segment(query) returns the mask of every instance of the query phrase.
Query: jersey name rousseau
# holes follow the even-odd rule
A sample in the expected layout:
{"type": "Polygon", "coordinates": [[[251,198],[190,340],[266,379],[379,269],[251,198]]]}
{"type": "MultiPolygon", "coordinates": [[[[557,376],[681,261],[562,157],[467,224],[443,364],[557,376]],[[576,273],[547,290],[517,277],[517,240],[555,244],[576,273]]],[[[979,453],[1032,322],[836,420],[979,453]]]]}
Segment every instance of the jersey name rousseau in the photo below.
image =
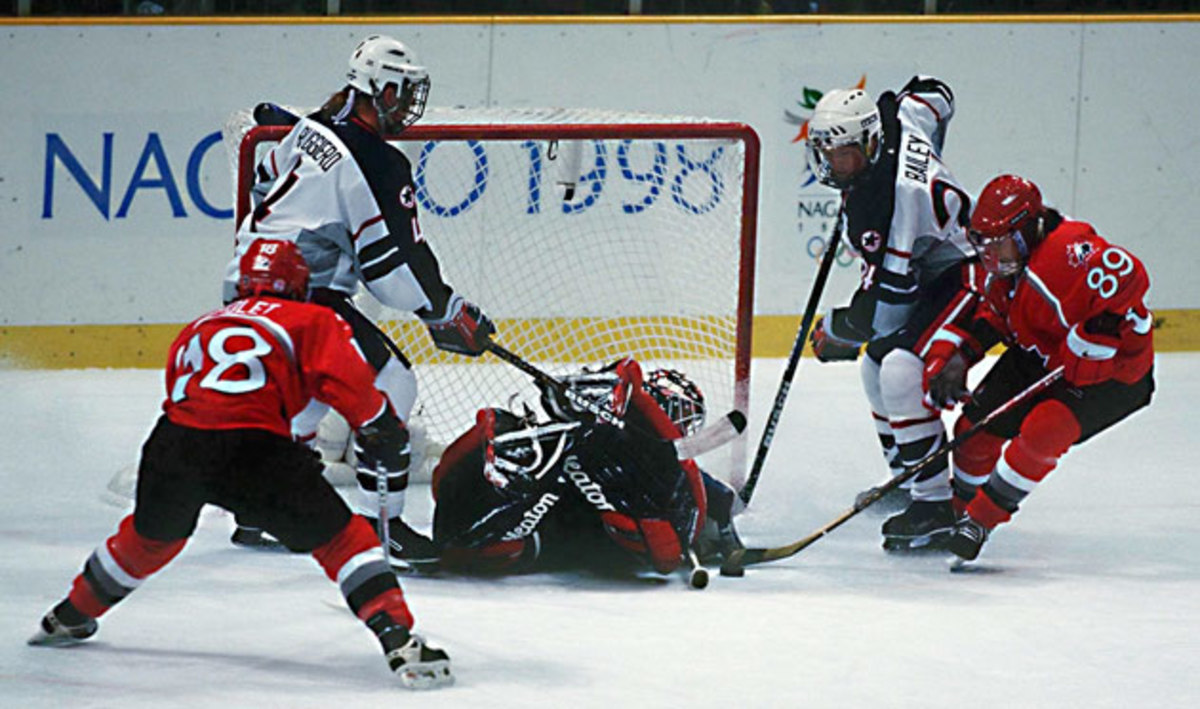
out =
{"type": "Polygon", "coordinates": [[[1040,355],[1050,370],[1062,364],[1065,356],[1113,359],[1113,378],[1130,385],[1143,377],[1153,365],[1152,316],[1144,302],[1150,280],[1142,263],[1126,250],[1108,243],[1085,222],[1063,221],[1035,251],[1022,278],[1015,283],[1010,279],[984,278],[982,269],[976,269],[976,291],[985,293],[987,306],[981,314],[984,320],[1015,345],[1040,355]],[[1088,326],[1104,317],[1112,322],[1101,330],[1088,326]]]}
{"type": "Polygon", "coordinates": [[[256,428],[291,437],[290,420],[314,398],[341,411],[354,427],[376,416],[384,405],[383,395],[373,388],[375,374],[351,339],[349,326],[331,310],[322,306],[268,297],[241,299],[197,319],[184,328],[170,347],[166,372],[166,397],[162,409],[173,423],[201,429],[256,428]]]}

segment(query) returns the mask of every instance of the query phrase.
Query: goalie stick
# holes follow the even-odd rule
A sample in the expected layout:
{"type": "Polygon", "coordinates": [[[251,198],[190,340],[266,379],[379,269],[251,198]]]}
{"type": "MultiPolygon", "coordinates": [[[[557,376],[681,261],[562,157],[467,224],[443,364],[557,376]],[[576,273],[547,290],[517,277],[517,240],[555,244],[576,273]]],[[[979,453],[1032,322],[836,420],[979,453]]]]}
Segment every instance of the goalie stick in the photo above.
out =
{"type": "Polygon", "coordinates": [[[749,474],[739,493],[742,504],[748,505],[755,489],[775,434],[776,429],[785,404],[822,294],[840,243],[844,205],[836,216],[834,229],[821,262],[798,330],[749,474]]]}
{"type": "Polygon", "coordinates": [[[967,440],[982,430],[993,421],[1047,388],[1062,376],[1063,368],[1059,366],[990,412],[962,433],[884,484],[863,495],[856,503],[833,520],[807,536],[793,543],[777,547],[747,548],[734,550],[719,570],[723,576],[742,576],[743,566],[788,558],[798,553],[839,527],[888,493],[915,476],[935,462],[942,459],[958,448],[967,440]]]}
{"type": "MultiPolygon", "coordinates": [[[[726,445],[736,439],[746,427],[746,417],[741,411],[733,409],[713,424],[704,426],[695,434],[672,441],[678,457],[682,459],[693,458],[726,445]]],[[[530,376],[541,385],[549,387],[568,400],[594,415],[603,422],[622,428],[628,426],[624,420],[583,396],[579,396],[573,389],[494,341],[488,340],[488,351],[530,376]]],[[[657,439],[658,436],[636,428],[638,433],[657,439]]]]}

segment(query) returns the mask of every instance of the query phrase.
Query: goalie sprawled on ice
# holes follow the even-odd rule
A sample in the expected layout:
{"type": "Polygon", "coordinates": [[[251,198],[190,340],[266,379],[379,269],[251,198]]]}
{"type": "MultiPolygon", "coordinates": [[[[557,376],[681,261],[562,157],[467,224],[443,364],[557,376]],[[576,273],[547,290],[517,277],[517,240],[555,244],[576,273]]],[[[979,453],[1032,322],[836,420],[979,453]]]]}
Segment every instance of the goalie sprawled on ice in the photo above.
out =
{"type": "Polygon", "coordinates": [[[449,446],[434,472],[432,490],[436,503],[433,530],[444,568],[459,572],[493,574],[576,569],[610,573],[638,572],[647,566],[662,574],[678,568],[692,548],[711,559],[739,544],[731,521],[732,489],[701,471],[693,459],[681,459],[672,441],[695,431],[704,423],[704,398],[692,382],[674,370],[657,370],[644,377],[637,362],[627,358],[598,371],[567,378],[571,398],[544,389],[541,403],[551,420],[540,421],[526,408],[523,415],[499,408],[479,410],[476,424],[449,446]],[[577,405],[580,396],[621,417],[628,426],[602,422],[577,405]]]}

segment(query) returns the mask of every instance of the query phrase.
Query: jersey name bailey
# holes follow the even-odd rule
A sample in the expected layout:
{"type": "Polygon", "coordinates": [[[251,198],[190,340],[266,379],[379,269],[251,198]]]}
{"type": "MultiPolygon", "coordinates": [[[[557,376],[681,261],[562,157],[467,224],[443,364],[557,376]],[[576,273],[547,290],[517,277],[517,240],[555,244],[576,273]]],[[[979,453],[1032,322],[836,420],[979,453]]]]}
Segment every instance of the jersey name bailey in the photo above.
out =
{"type": "Polygon", "coordinates": [[[928,181],[927,174],[930,160],[931,146],[919,136],[909,134],[905,142],[904,163],[904,176],[919,183],[923,184],[928,181]]]}

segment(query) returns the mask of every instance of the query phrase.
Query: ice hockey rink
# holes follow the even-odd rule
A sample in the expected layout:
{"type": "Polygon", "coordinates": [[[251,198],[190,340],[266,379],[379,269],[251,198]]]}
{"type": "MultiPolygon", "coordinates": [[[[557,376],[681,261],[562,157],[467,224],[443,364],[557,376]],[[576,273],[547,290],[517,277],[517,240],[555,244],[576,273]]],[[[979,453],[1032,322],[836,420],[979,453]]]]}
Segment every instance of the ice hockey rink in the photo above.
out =
{"type": "MultiPolygon", "coordinates": [[[[1072,453],[1029,499],[1013,524],[995,533],[974,572],[950,574],[946,558],[887,556],[879,547],[880,515],[868,510],[794,558],[750,568],[743,579],[714,577],[706,591],[689,590],[681,577],[613,581],[582,575],[538,575],[492,580],[407,576],[402,579],[421,632],[452,655],[457,685],[424,695],[403,690],[388,671],[373,636],[341,606],[341,596],[310,557],[239,550],[228,545],[231,518],[209,509],[186,552],[102,620],[99,634],[83,646],[58,650],[25,646],[40,616],[63,595],[91,550],[112,532],[123,511],[100,498],[112,474],[134,458],[159,409],[160,373],[148,370],[0,371],[2,509],[0,707],[346,707],[922,707],[1200,707],[1200,487],[1193,477],[1200,445],[1192,437],[1200,390],[1200,353],[1159,355],[1157,396],[1151,406],[1072,453]]],[[[789,543],[828,522],[884,473],[854,365],[804,360],[755,497],[738,526],[751,546],[789,543]]],[[[751,452],[778,384],[783,361],[754,362],[751,452]]],[[[409,514],[419,527],[430,521],[427,485],[410,490],[409,514]]]]}

